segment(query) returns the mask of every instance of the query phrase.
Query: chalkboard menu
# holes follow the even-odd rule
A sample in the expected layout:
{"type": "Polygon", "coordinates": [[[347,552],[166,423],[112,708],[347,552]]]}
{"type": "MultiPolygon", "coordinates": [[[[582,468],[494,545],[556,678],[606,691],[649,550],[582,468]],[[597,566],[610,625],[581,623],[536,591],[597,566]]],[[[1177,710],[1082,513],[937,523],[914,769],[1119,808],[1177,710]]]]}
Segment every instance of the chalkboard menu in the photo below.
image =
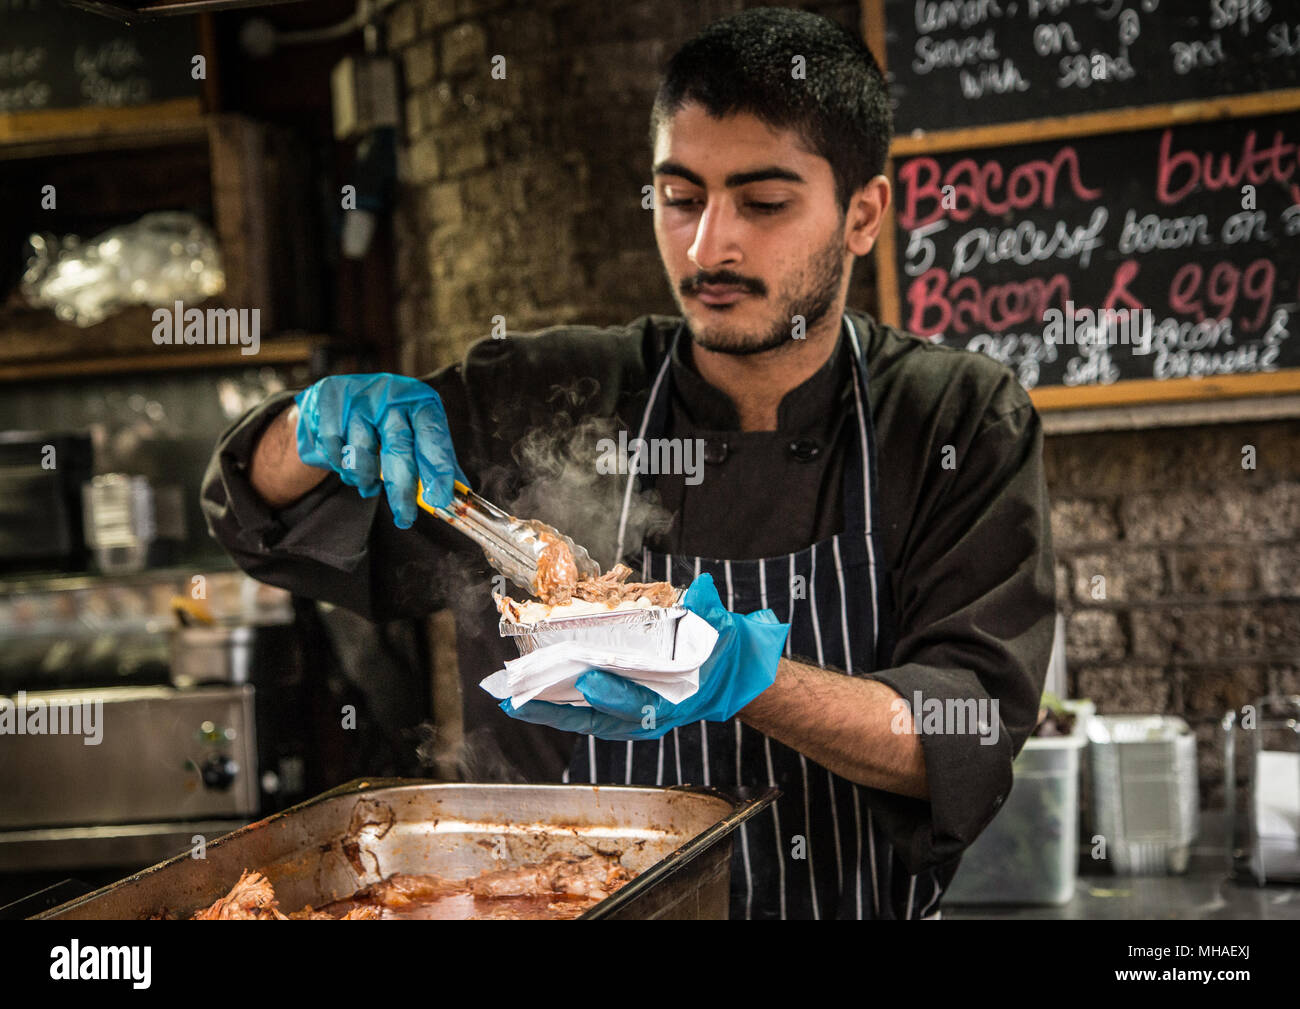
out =
{"type": "Polygon", "coordinates": [[[981,351],[1013,367],[1025,387],[1105,385],[1133,379],[1161,380],[1264,373],[1300,367],[1300,111],[1283,115],[909,157],[896,161],[896,265],[901,291],[901,328],[943,343],[981,351]]]}
{"type": "Polygon", "coordinates": [[[84,11],[65,8],[54,0],[0,0],[0,115],[90,107],[119,107],[145,105],[180,98],[198,98],[200,83],[191,77],[191,59],[199,52],[195,22],[189,17],[130,26],[84,11]]]}
{"type": "Polygon", "coordinates": [[[1041,410],[1300,392],[1300,4],[1248,0],[863,0],[863,33],[890,78],[897,122],[890,167],[895,197],[878,249],[881,316],[885,321],[938,342],[984,353],[1011,367],[1041,410]]]}
{"type": "Polygon", "coordinates": [[[873,0],[884,5],[885,47],[898,132],[939,130],[1286,89],[1300,85],[1300,3],[1290,0],[1127,0],[873,0]]]}

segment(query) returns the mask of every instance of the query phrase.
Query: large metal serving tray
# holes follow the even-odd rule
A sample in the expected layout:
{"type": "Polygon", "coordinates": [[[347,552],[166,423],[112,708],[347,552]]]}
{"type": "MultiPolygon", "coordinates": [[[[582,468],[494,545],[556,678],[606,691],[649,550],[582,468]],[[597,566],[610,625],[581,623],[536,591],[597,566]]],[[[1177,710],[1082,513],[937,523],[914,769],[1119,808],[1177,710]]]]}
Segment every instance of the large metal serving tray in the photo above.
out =
{"type": "Polygon", "coordinates": [[[285,911],[326,904],[395,873],[434,874],[454,879],[539,860],[555,853],[617,853],[637,878],[581,915],[582,919],[727,919],[733,832],[740,824],[771,804],[779,793],[775,788],[737,800],[709,788],[671,787],[430,783],[409,779],[367,779],[352,782],[208,843],[203,860],[183,854],[37,916],[46,919],[139,919],[166,910],[185,917],[225,895],[244,869],[264,871],[285,911]]]}

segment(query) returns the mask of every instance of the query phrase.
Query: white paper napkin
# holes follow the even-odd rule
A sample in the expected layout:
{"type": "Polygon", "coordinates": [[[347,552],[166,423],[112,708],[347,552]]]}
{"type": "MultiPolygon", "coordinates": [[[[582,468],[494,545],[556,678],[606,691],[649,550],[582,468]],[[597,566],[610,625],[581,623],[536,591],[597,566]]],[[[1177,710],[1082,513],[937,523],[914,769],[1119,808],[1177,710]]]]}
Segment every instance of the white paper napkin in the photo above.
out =
{"type": "Polygon", "coordinates": [[[697,692],[699,685],[699,668],[711,653],[718,635],[713,627],[695,613],[687,612],[678,621],[673,659],[663,659],[653,655],[595,647],[572,641],[553,644],[506,663],[505,667],[481,681],[480,686],[499,699],[510,698],[516,708],[534,699],[579,706],[589,706],[574,685],[582,673],[594,668],[617,674],[646,687],[673,703],[679,703],[697,692]]]}

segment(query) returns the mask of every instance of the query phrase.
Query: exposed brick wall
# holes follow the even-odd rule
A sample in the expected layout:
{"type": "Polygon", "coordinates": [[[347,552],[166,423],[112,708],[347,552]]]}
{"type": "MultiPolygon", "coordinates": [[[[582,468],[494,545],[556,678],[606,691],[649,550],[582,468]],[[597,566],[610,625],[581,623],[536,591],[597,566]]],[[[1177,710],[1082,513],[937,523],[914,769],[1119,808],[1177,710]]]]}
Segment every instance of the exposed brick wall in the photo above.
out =
{"type": "Polygon", "coordinates": [[[1184,716],[1198,734],[1202,797],[1212,806],[1222,802],[1223,782],[1219,721],[1223,714],[1269,692],[1300,693],[1300,421],[1051,437],[1044,455],[1053,502],[1058,598],[1067,617],[1067,655],[1073,693],[1094,699],[1100,713],[1161,712],[1184,716]],[[1247,446],[1254,446],[1255,469],[1242,468],[1247,446]]]}
{"type": "MultiPolygon", "coordinates": [[[[660,71],[675,48],[707,23],[755,4],[731,0],[628,2],[573,0],[526,2],[487,0],[397,0],[386,10],[390,49],[401,58],[406,83],[404,141],[400,155],[400,193],[396,224],[400,361],[403,372],[419,374],[458,358],[470,342],[488,334],[496,314],[514,331],[570,322],[611,325],[650,312],[675,312],[653,240],[651,212],[642,208],[642,186],[649,183],[648,115],[660,71]],[[505,57],[505,79],[491,77],[494,56],[505,57]]],[[[802,4],[856,29],[860,18],[856,2],[802,4]]],[[[874,308],[871,263],[856,268],[853,304],[874,308]]]]}
{"type": "MultiPolygon", "coordinates": [[[[659,70],[676,46],[705,24],[750,5],[739,0],[610,3],[606,0],[396,0],[387,9],[390,46],[403,62],[406,90],[397,237],[399,339],[402,371],[417,375],[455,359],[502,314],[510,329],[525,330],[563,322],[615,323],[652,311],[673,312],[640,190],[650,180],[646,122],[659,70]],[[506,59],[505,80],[490,76],[496,54],[506,59]]],[[[1216,723],[1223,711],[1268,690],[1300,691],[1300,423],[1052,437],[1046,451],[1058,553],[1058,593],[1068,620],[1068,658],[1074,694],[1093,698],[1102,713],[1159,711],[1184,715],[1197,729],[1204,794],[1215,803],[1223,791],[1216,723]],[[1258,469],[1240,468],[1245,443],[1258,449],[1258,469]],[[1105,599],[1092,597],[1095,576],[1105,578],[1105,599]]],[[[870,260],[857,264],[851,302],[869,311],[876,306],[870,260]]],[[[857,3],[802,4],[856,28],[857,3]]]]}

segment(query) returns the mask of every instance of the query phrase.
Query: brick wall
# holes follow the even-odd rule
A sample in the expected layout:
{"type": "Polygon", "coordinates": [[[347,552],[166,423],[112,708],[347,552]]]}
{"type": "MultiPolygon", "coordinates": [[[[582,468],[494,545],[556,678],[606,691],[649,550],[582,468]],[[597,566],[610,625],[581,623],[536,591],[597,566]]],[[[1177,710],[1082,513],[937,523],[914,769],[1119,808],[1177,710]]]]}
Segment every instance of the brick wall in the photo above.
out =
{"type": "MultiPolygon", "coordinates": [[[[468,343],[489,333],[494,315],[502,315],[511,331],[565,323],[617,324],[649,312],[676,312],[656,253],[650,211],[642,207],[642,187],[650,182],[648,118],[659,72],[675,48],[706,24],[751,5],[734,0],[705,0],[699,3],[548,0],[527,3],[492,0],[397,0],[386,10],[390,48],[401,57],[405,79],[405,141],[400,157],[400,194],[396,222],[400,364],[405,373],[421,374],[458,358],[468,343]],[[504,57],[504,80],[492,77],[493,58],[504,57]]],[[[802,5],[857,28],[856,2],[802,5]]],[[[870,263],[855,270],[854,304],[873,308],[870,263]]]]}
{"type": "MultiPolygon", "coordinates": [[[[650,178],[646,120],[660,68],[676,46],[705,24],[749,5],[735,0],[609,3],[605,0],[397,0],[387,8],[390,46],[402,59],[406,84],[400,199],[396,222],[401,370],[418,375],[455,359],[502,314],[510,329],[525,330],[573,320],[604,325],[653,311],[673,312],[640,191],[650,178]],[[491,77],[493,56],[505,57],[505,79],[491,77]]],[[[1213,803],[1223,794],[1216,723],[1223,711],[1268,690],[1300,691],[1300,536],[1300,424],[1292,423],[1052,437],[1046,450],[1058,551],[1058,591],[1068,619],[1068,660],[1074,694],[1093,698],[1102,713],[1160,711],[1185,715],[1199,733],[1203,794],[1213,803]],[[1249,443],[1257,449],[1257,469],[1243,471],[1241,449],[1249,443]]],[[[851,302],[870,311],[876,306],[871,261],[857,265],[851,302]]],[[[856,28],[859,8],[852,2],[802,5],[856,28]]]]}
{"type": "Polygon", "coordinates": [[[1223,801],[1220,716],[1268,692],[1300,693],[1300,420],[1051,437],[1044,454],[1052,497],[1058,598],[1067,620],[1067,658],[1074,695],[1093,698],[1101,713],[1160,712],[1184,716],[1198,734],[1202,795],[1211,806],[1223,801]],[[1254,468],[1243,468],[1253,446],[1254,468]]]}

